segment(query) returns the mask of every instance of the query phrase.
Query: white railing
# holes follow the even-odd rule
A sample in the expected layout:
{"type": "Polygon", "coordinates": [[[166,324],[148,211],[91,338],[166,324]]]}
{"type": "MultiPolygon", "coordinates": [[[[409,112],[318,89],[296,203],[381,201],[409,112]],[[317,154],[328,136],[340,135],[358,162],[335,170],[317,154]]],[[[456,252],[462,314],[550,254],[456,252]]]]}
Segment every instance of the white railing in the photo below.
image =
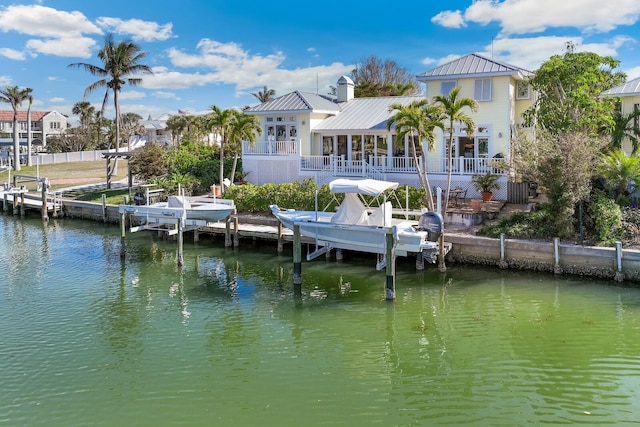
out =
{"type": "Polygon", "coordinates": [[[262,141],[251,143],[247,141],[242,141],[243,155],[269,155],[273,156],[284,155],[294,155],[298,153],[298,141],[262,141]]]}
{"type": "MultiPolygon", "coordinates": [[[[367,162],[360,160],[349,160],[342,156],[301,156],[300,167],[302,171],[327,171],[335,175],[358,176],[371,176],[372,172],[378,175],[383,175],[387,173],[416,173],[416,165],[413,158],[399,157],[370,156],[367,162]]],[[[461,157],[453,159],[451,171],[457,175],[466,175],[483,174],[489,171],[499,174],[499,170],[492,166],[491,159],[485,157],[477,158],[469,158],[461,157]]],[[[444,174],[449,170],[447,158],[428,157],[427,162],[427,173],[436,174],[444,174]]],[[[418,167],[421,167],[421,158],[418,158],[418,167]]]]}

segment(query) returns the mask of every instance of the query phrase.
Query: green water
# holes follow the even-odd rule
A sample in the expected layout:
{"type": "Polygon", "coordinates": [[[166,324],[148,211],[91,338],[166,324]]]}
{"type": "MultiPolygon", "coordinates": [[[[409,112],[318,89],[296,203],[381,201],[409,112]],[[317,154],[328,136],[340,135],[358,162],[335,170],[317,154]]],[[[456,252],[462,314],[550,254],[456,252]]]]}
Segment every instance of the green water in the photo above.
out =
{"type": "Polygon", "coordinates": [[[394,426],[454,425],[507,426],[550,424],[601,425],[640,425],[640,292],[603,282],[452,266],[445,276],[431,270],[416,273],[410,260],[398,262],[397,301],[384,301],[385,272],[376,272],[373,259],[347,259],[342,263],[322,259],[303,263],[303,289],[301,301],[293,295],[291,254],[276,255],[275,246],[242,242],[241,249],[225,249],[221,240],[185,244],[185,268],[176,268],[176,244],[156,241],[151,232],[127,235],[127,258],[121,260],[119,228],[90,222],[60,220],[44,225],[37,219],[22,220],[0,214],[0,426],[287,426],[291,425],[394,426]]]}

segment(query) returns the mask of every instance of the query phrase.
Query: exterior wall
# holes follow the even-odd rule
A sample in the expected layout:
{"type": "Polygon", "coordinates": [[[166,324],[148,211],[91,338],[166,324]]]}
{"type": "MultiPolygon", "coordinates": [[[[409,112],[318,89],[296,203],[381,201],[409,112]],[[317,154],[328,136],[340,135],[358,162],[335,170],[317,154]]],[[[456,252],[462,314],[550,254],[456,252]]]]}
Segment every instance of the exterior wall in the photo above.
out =
{"type": "MultiPolygon", "coordinates": [[[[509,152],[512,118],[514,114],[513,104],[514,96],[514,82],[510,76],[492,77],[491,101],[478,101],[478,113],[469,113],[478,127],[487,127],[489,134],[489,158],[501,152],[507,156],[509,152]]],[[[472,78],[455,79],[457,85],[461,88],[459,96],[463,97],[474,98],[474,92],[476,77],[472,78]]],[[[436,141],[442,141],[440,144],[436,143],[435,150],[429,153],[436,156],[444,156],[447,136],[441,130],[436,130],[436,141]]],[[[440,81],[428,81],[427,86],[427,92],[431,99],[435,96],[440,94],[440,81]]],[[[444,78],[442,81],[450,81],[444,78]]]]}
{"type": "MultiPolygon", "coordinates": [[[[622,114],[627,115],[634,111],[634,105],[640,104],[640,93],[636,96],[629,96],[622,98],[622,114]]],[[[628,154],[632,152],[632,146],[631,141],[626,138],[623,144],[623,150],[628,154]]]]}
{"type": "Polygon", "coordinates": [[[272,183],[284,183],[297,181],[301,178],[299,172],[299,166],[300,160],[298,156],[280,156],[267,158],[260,156],[247,156],[243,158],[243,171],[249,175],[246,178],[247,181],[255,184],[272,183]]]}

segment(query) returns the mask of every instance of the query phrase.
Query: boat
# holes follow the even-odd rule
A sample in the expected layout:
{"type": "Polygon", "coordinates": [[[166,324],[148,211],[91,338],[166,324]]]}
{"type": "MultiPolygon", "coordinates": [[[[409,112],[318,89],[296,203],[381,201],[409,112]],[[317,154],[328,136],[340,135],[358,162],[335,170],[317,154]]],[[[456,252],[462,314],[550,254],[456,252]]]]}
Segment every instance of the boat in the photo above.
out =
{"type": "Polygon", "coordinates": [[[443,228],[442,216],[436,212],[420,212],[419,220],[409,220],[404,209],[396,213],[405,213],[405,219],[395,218],[391,202],[386,200],[386,192],[397,188],[399,183],[370,179],[340,179],[330,181],[329,188],[332,193],[344,193],[344,199],[335,212],[327,211],[300,211],[282,208],[277,205],[270,205],[271,212],[284,226],[292,230],[298,224],[301,235],[315,239],[317,245],[324,248],[321,253],[333,248],[380,254],[386,254],[386,234],[391,231],[394,235],[395,255],[404,256],[411,254],[421,255],[425,261],[435,263],[439,250],[439,241],[443,228]],[[368,206],[364,201],[362,195],[373,196],[378,200],[382,195],[383,201],[377,207],[368,206]]]}
{"type": "Polygon", "coordinates": [[[225,219],[235,212],[236,208],[233,200],[225,199],[201,197],[177,196],[169,196],[167,202],[159,202],[149,205],[149,207],[162,209],[169,208],[176,208],[186,210],[186,220],[201,220],[209,222],[216,222],[225,219]]]}
{"type": "Polygon", "coordinates": [[[146,205],[144,201],[140,204],[129,206],[125,206],[124,211],[135,217],[148,219],[153,218],[162,218],[173,217],[193,221],[216,222],[225,219],[235,212],[236,208],[233,200],[225,199],[201,197],[191,197],[182,195],[178,196],[169,196],[167,202],[157,202],[146,205]]]}

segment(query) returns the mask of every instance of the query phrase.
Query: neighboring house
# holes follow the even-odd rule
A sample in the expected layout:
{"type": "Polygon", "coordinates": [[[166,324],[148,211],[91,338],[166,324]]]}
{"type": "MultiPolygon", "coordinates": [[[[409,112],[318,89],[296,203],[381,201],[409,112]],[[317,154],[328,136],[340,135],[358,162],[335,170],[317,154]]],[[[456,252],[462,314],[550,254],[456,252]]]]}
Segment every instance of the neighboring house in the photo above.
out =
{"type": "MultiPolygon", "coordinates": [[[[67,128],[67,117],[56,111],[31,111],[31,130],[32,144],[44,148],[48,137],[62,134],[67,128]]],[[[14,114],[12,110],[0,111],[0,146],[9,147],[13,147],[13,118],[14,114]]],[[[27,129],[27,111],[18,111],[19,140],[21,146],[26,147],[28,142],[27,129]]]]}
{"type": "MultiPolygon", "coordinates": [[[[315,94],[296,91],[246,110],[246,114],[261,116],[263,129],[262,139],[253,144],[243,142],[243,171],[250,172],[248,180],[257,184],[269,182],[279,183],[312,178],[319,184],[324,184],[336,177],[365,177],[395,181],[405,185],[419,186],[409,140],[395,141],[395,130],[387,131],[386,122],[394,113],[388,110],[393,103],[405,105],[423,97],[394,97],[354,98],[354,85],[350,78],[343,76],[337,81],[337,96],[315,94]]],[[[501,157],[508,161],[512,137],[523,128],[521,115],[533,102],[533,95],[526,81],[531,72],[474,54],[470,54],[419,75],[417,79],[425,84],[428,98],[447,93],[456,86],[461,86],[460,96],[477,99],[479,106],[477,114],[466,111],[476,122],[477,130],[471,137],[456,123],[452,186],[470,190],[469,197],[474,193],[471,176],[491,170],[490,161],[492,157],[501,157]]],[[[446,152],[447,135],[437,130],[435,150],[427,153],[427,170],[431,185],[445,187],[448,168],[446,152]]],[[[494,197],[505,199],[507,185],[503,185],[494,197]]]]}
{"type": "MultiPolygon", "coordinates": [[[[620,99],[621,103],[620,107],[622,115],[627,116],[634,111],[640,110],[640,78],[636,78],[618,86],[612,88],[602,93],[601,96],[606,97],[616,97],[620,99]]],[[[627,154],[631,153],[632,149],[631,143],[628,139],[623,142],[623,149],[627,154]]],[[[633,125],[637,130],[640,126],[640,120],[636,117],[634,121],[633,125]]]]}
{"type": "Polygon", "coordinates": [[[146,133],[142,136],[137,134],[130,137],[130,146],[132,150],[141,146],[142,146],[148,142],[155,143],[168,146],[172,145],[172,135],[170,131],[166,129],[167,121],[171,115],[169,114],[164,114],[154,119],[150,115],[147,120],[142,120],[138,123],[145,129],[146,133]]]}

